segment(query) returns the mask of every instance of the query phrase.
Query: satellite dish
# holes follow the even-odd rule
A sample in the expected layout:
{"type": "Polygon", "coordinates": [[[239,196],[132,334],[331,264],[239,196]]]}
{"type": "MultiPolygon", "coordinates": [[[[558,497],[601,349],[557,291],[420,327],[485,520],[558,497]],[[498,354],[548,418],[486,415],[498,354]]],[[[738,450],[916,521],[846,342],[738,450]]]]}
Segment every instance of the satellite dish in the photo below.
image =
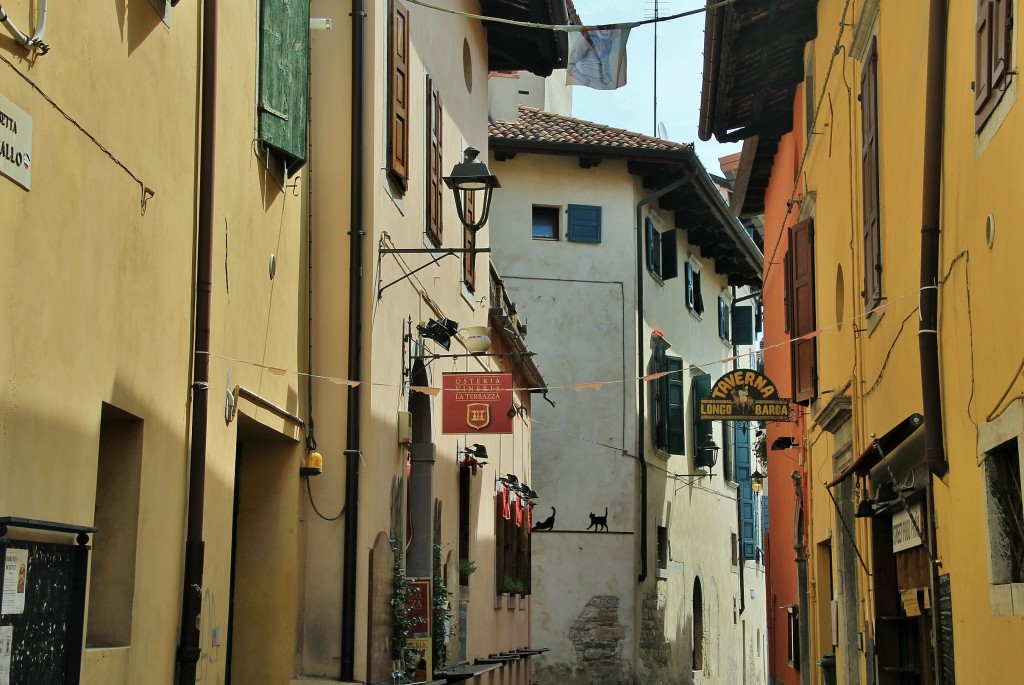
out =
{"type": "Polygon", "coordinates": [[[663,121],[659,121],[658,126],[658,137],[665,140],[668,140],[667,130],[663,121]]]}

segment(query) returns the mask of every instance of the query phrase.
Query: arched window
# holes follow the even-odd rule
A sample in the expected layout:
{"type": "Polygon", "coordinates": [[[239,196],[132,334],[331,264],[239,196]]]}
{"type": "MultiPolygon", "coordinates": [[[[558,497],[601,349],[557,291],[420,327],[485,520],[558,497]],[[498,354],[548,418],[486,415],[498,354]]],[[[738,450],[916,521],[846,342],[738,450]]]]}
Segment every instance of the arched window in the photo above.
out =
{"type": "Polygon", "coordinates": [[[701,584],[699,577],[694,580],[692,607],[693,621],[693,670],[698,671],[703,670],[704,666],[704,631],[703,600],[701,584]]]}

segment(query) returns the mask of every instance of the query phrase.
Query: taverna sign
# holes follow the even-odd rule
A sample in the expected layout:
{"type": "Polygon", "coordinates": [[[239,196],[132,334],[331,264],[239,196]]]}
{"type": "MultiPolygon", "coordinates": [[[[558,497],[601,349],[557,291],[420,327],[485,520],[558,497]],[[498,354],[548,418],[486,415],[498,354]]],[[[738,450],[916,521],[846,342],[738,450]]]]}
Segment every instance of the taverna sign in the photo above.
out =
{"type": "Polygon", "coordinates": [[[723,421],[790,421],[790,399],[779,397],[775,384],[763,374],[749,369],[738,369],[729,372],[720,378],[713,386],[709,397],[700,399],[699,414],[702,421],[718,420],[723,421]]]}

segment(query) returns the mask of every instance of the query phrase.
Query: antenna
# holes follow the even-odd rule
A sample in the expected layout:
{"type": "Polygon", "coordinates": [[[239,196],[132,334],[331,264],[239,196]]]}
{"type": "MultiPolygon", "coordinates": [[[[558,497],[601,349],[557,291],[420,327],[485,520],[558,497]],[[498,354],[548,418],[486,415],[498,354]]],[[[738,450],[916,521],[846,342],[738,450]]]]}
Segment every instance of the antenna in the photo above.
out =
{"type": "Polygon", "coordinates": [[[667,10],[668,0],[649,0],[647,8],[645,18],[651,18],[655,19],[654,25],[653,58],[653,118],[655,134],[656,136],[660,131],[657,113],[658,71],[658,19],[660,18],[662,9],[667,10]]]}
{"type": "Polygon", "coordinates": [[[659,121],[657,127],[658,137],[664,140],[669,140],[667,129],[663,121],[659,121]]]}

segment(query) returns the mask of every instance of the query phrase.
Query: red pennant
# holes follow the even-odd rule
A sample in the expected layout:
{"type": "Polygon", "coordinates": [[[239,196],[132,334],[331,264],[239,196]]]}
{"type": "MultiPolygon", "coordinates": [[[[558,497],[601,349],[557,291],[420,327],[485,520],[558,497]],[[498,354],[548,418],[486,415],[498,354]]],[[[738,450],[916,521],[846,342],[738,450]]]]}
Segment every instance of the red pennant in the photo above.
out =
{"type": "Polygon", "coordinates": [[[532,529],[532,520],[533,502],[529,502],[526,508],[526,526],[527,530],[532,529]]]}
{"type": "Polygon", "coordinates": [[[523,507],[521,502],[519,498],[516,498],[515,505],[515,509],[516,525],[521,527],[523,520],[523,507]]]}
{"type": "Polygon", "coordinates": [[[508,521],[511,517],[509,497],[509,490],[507,485],[503,485],[502,490],[502,497],[503,517],[508,521]]]}

